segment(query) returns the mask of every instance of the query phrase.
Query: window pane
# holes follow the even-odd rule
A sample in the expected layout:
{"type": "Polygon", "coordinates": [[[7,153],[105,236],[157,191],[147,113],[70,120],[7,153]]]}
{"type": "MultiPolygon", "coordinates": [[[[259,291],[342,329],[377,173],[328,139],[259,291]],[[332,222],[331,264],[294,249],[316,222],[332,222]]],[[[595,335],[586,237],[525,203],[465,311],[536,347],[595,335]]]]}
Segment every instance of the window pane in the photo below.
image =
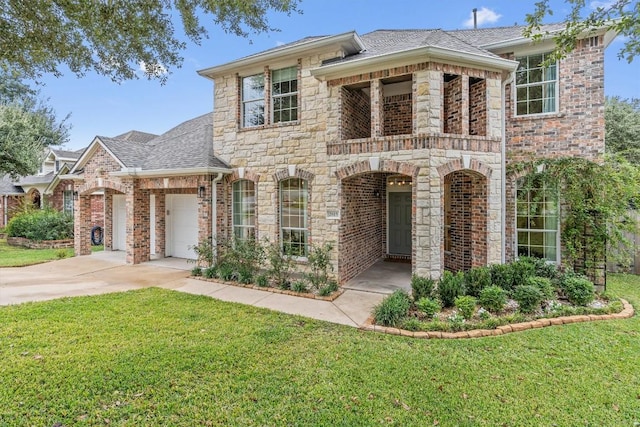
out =
{"type": "Polygon", "coordinates": [[[519,115],[549,113],[557,111],[556,95],[557,67],[554,63],[545,68],[540,65],[548,56],[539,54],[526,57],[516,58],[519,63],[519,67],[516,73],[515,85],[516,107],[516,114],[519,115]]]}
{"type": "Polygon", "coordinates": [[[307,222],[307,199],[308,195],[306,185],[306,181],[298,178],[293,178],[282,181],[280,185],[280,208],[282,248],[285,253],[297,256],[305,256],[307,253],[307,241],[308,237],[307,222]]]}
{"type": "Polygon", "coordinates": [[[516,191],[518,199],[516,205],[517,249],[519,256],[532,256],[544,258],[553,262],[557,261],[557,237],[559,223],[557,213],[557,204],[555,193],[546,187],[542,181],[538,178],[529,190],[521,188],[516,191]]]}
{"type": "Polygon", "coordinates": [[[258,99],[264,99],[264,75],[262,74],[255,75],[243,78],[243,90],[242,97],[243,101],[253,100],[258,99]]]}
{"type": "Polygon", "coordinates": [[[232,214],[234,235],[241,239],[246,239],[255,235],[255,185],[253,181],[245,180],[234,181],[232,188],[232,214]]]}
{"type": "Polygon", "coordinates": [[[264,125],[264,101],[262,100],[256,101],[248,102],[243,105],[243,126],[246,127],[264,125]]]}
{"type": "Polygon", "coordinates": [[[272,71],[272,111],[274,123],[297,120],[297,67],[291,67],[272,71]]]}

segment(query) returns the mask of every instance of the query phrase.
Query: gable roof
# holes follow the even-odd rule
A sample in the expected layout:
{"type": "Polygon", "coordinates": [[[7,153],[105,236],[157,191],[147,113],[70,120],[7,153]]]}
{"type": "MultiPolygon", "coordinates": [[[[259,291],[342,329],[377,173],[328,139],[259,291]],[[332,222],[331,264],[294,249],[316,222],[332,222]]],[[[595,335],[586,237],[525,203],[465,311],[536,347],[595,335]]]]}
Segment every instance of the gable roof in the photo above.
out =
{"type": "Polygon", "coordinates": [[[164,171],[183,171],[192,170],[229,171],[229,166],[213,154],[213,114],[210,112],[201,116],[186,121],[158,136],[137,131],[131,131],[116,137],[97,136],[73,167],[70,173],[76,173],[84,166],[98,146],[102,146],[121,166],[123,174],[128,174],[132,169],[137,175],[152,171],[160,174],[164,171]]]}
{"type": "Polygon", "coordinates": [[[145,143],[157,137],[159,135],[139,131],[135,130],[132,130],[112,138],[116,139],[139,142],[141,143],[145,143]]]}
{"type": "Polygon", "coordinates": [[[64,159],[75,160],[79,158],[81,154],[77,151],[61,150],[55,149],[51,149],[51,152],[57,157],[64,159]]]}

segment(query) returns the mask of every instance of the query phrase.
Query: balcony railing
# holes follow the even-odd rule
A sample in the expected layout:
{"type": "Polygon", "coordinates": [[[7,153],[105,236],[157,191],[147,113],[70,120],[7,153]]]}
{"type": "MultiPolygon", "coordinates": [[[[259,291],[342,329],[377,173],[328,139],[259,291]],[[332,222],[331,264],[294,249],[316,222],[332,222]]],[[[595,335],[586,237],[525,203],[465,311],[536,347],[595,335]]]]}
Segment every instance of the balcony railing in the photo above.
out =
{"type": "Polygon", "coordinates": [[[408,150],[435,149],[448,149],[477,152],[490,152],[495,153],[500,151],[500,139],[482,136],[430,133],[431,134],[401,135],[333,141],[327,144],[327,154],[332,155],[359,154],[364,153],[373,153],[408,150]]]}

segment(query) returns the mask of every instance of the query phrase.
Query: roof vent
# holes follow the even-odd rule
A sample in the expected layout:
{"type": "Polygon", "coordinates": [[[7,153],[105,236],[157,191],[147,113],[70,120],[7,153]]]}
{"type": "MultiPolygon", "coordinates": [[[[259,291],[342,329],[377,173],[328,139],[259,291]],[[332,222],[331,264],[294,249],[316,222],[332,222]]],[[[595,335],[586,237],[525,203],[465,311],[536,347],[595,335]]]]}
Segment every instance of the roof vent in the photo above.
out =
{"type": "Polygon", "coordinates": [[[477,29],[477,8],[473,8],[472,10],[473,14],[473,17],[474,29],[477,29]]]}

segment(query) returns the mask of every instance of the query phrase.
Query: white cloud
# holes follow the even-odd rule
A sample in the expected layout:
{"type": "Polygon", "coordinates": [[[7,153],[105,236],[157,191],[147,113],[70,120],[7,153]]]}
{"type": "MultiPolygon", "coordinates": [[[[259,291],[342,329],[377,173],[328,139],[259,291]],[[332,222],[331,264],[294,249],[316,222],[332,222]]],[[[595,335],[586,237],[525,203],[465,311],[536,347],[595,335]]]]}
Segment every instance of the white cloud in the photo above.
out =
{"type": "Polygon", "coordinates": [[[276,44],[277,47],[285,45],[286,43],[281,41],[277,41],[276,44]]]}
{"type": "MultiPolygon", "coordinates": [[[[496,12],[486,7],[482,7],[477,10],[477,22],[478,28],[486,24],[493,24],[497,22],[502,16],[496,12]]],[[[463,27],[468,28],[473,28],[474,24],[473,12],[470,12],[468,19],[463,22],[463,27]]]]}
{"type": "Polygon", "coordinates": [[[148,64],[143,61],[139,62],[139,67],[138,71],[142,73],[146,76],[161,76],[167,74],[167,70],[165,66],[161,64],[148,64]]]}

